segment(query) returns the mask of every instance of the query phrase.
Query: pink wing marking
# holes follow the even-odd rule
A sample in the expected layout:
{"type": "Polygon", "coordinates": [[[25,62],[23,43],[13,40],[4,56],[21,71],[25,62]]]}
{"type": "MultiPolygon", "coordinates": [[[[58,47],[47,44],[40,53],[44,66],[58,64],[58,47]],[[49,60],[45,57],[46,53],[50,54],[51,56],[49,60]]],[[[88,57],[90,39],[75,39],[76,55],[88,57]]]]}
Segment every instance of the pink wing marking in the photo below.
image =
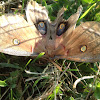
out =
{"type": "Polygon", "coordinates": [[[65,52],[65,47],[62,43],[61,45],[65,52]]]}
{"type": "Polygon", "coordinates": [[[31,44],[31,51],[33,54],[33,46],[31,44]]]}
{"type": "Polygon", "coordinates": [[[65,56],[67,56],[69,52],[69,50],[68,50],[65,52],[65,56]]]}
{"type": "Polygon", "coordinates": [[[35,48],[37,48],[38,44],[37,42],[35,45],[35,48]]]}
{"type": "Polygon", "coordinates": [[[67,56],[69,52],[70,51],[65,49],[67,48],[62,44],[61,45],[65,53],[64,55],[67,56]]]}

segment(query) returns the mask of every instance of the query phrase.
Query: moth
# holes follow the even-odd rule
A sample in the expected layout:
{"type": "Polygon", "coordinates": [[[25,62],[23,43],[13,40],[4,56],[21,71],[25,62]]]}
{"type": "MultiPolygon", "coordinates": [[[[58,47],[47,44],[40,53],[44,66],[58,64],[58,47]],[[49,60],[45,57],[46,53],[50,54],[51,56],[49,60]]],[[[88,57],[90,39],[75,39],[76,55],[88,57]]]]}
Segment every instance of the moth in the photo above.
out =
{"type": "Polygon", "coordinates": [[[25,20],[22,16],[18,15],[2,15],[0,18],[0,52],[5,53],[10,55],[21,56],[36,56],[40,53],[45,51],[45,55],[43,57],[49,58],[60,59],[66,59],[75,61],[80,62],[99,62],[100,60],[100,23],[98,22],[92,21],[83,23],[80,25],[76,27],[76,24],[79,17],[82,11],[82,6],[79,7],[76,13],[71,15],[67,20],[63,19],[63,15],[65,10],[63,8],[58,12],[56,20],[52,22],[49,17],[48,14],[48,12],[45,7],[42,6],[34,1],[30,0],[32,1],[28,2],[26,9],[26,16],[27,20],[25,20]]]}

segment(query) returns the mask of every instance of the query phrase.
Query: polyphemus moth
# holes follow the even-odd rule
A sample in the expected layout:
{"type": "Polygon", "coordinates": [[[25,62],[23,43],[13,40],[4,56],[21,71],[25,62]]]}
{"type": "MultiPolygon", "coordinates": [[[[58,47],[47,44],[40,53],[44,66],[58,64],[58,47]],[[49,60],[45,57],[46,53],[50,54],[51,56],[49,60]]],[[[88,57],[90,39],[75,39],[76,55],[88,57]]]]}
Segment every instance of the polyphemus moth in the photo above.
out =
{"type": "Polygon", "coordinates": [[[42,57],[50,58],[61,59],[65,59],[72,60],[80,62],[99,62],[100,60],[100,23],[94,21],[86,22],[76,27],[76,23],[82,11],[82,7],[80,6],[75,14],[72,15],[66,20],[63,19],[63,15],[65,10],[63,8],[58,12],[57,17],[55,21],[51,22],[48,16],[48,13],[45,7],[42,6],[34,1],[30,0],[32,1],[28,2],[26,9],[26,14],[27,22],[22,16],[18,15],[2,15],[0,18],[0,52],[12,55],[19,56],[36,56],[40,53],[45,51],[45,55],[42,57]]]}

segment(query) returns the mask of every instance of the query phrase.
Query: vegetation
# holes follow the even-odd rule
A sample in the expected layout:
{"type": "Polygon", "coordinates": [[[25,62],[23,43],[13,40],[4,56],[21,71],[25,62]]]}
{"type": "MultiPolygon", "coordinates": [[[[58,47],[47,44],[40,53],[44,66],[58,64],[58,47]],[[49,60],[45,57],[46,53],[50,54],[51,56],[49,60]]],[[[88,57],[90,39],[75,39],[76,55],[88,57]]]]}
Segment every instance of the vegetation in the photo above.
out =
{"type": "MultiPolygon", "coordinates": [[[[99,100],[100,98],[100,80],[99,76],[100,72],[99,73],[100,68],[99,63],[81,63],[72,61],[64,60],[55,60],[51,62],[50,60],[50,62],[44,59],[41,59],[42,53],[36,58],[26,57],[20,57],[12,56],[1,53],[0,54],[0,100],[40,100],[40,98],[43,100],[99,100]],[[73,85],[76,80],[85,76],[94,76],[96,77],[90,79],[84,80],[78,83],[76,88],[73,88],[73,85]]],[[[57,13],[60,8],[64,6],[67,9],[65,13],[64,18],[66,19],[71,15],[76,12],[78,7],[81,5],[83,6],[83,11],[79,20],[78,24],[82,22],[95,20],[96,21],[100,21],[100,0],[36,0],[36,1],[44,6],[48,9],[50,19],[53,20],[56,18],[57,13]]],[[[0,4],[0,15],[10,12],[18,13],[22,13],[24,15],[25,11],[25,7],[27,2],[27,0],[2,0],[3,3],[0,4]]]]}

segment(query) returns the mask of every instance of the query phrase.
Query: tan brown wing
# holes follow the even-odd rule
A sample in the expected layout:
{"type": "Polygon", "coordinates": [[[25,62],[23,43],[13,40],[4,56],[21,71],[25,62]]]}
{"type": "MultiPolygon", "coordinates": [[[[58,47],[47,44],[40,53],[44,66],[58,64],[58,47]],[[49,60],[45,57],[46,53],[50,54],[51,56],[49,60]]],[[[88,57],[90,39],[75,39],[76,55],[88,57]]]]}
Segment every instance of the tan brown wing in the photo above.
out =
{"type": "MultiPolygon", "coordinates": [[[[59,47],[59,46],[63,41],[64,45],[67,41],[64,41],[68,39],[67,38],[72,32],[75,28],[76,26],[77,21],[81,13],[83,8],[82,7],[81,5],[77,10],[77,12],[73,14],[66,20],[63,19],[64,9],[63,7],[59,12],[58,11],[57,18],[54,23],[58,25],[56,25],[57,27],[58,28],[58,27],[60,23],[64,23],[67,24],[66,27],[67,28],[65,33],[64,33],[60,36],[57,37],[56,35],[55,43],[55,47],[59,47]]],[[[56,29],[56,30],[57,30],[57,29],[56,29]]]]}
{"type": "Polygon", "coordinates": [[[100,62],[100,23],[98,22],[86,22],[82,24],[77,27],[72,33],[73,34],[68,35],[65,41],[66,41],[66,43],[64,42],[60,43],[62,44],[62,48],[60,44],[60,47],[63,49],[61,50],[55,51],[59,53],[56,55],[61,55],[63,59],[64,58],[65,58],[69,60],[72,60],[80,62],[100,62]]]}
{"type": "Polygon", "coordinates": [[[28,2],[26,9],[26,16],[28,23],[33,24],[33,23],[37,23],[37,21],[48,21],[49,23],[50,20],[48,16],[48,12],[45,7],[40,4],[39,4],[35,1],[30,0],[30,2],[28,2]]]}
{"type": "Polygon", "coordinates": [[[44,51],[45,47],[45,42],[46,44],[45,40],[46,42],[45,36],[43,36],[37,28],[38,26],[38,21],[43,20],[45,20],[45,23],[47,23],[49,19],[48,18],[48,14],[45,8],[46,7],[43,7],[34,1],[32,1],[28,2],[28,3],[26,11],[26,15],[28,22],[21,16],[19,15],[9,15],[1,16],[0,19],[0,52],[6,53],[11,55],[24,56],[32,56],[36,55],[41,52],[44,51]]]}
{"type": "Polygon", "coordinates": [[[4,16],[1,16],[0,19],[0,52],[1,52],[13,55],[22,56],[30,56],[35,54],[40,51],[34,51],[36,44],[37,43],[42,39],[42,37],[40,33],[39,33],[34,25],[33,23],[33,25],[29,25],[23,17],[18,15],[11,15],[7,16],[8,15],[4,16]]]}

